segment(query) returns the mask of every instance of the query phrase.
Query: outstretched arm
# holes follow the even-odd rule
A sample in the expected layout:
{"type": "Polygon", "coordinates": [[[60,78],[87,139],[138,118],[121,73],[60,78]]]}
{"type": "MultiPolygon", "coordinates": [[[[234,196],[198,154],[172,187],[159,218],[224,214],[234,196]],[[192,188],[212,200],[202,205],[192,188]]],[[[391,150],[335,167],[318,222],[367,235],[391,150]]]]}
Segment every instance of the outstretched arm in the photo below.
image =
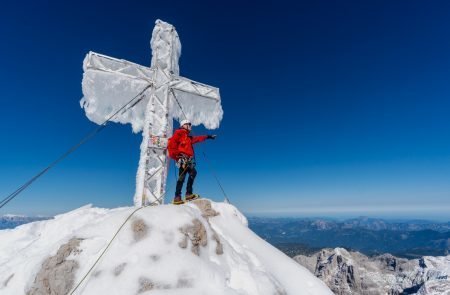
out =
{"type": "Polygon", "coordinates": [[[216,135],[204,135],[202,136],[193,136],[192,139],[192,144],[195,144],[196,143],[205,141],[207,139],[215,139],[216,137],[216,135]]]}
{"type": "Polygon", "coordinates": [[[192,139],[192,144],[194,144],[205,141],[207,138],[207,136],[205,135],[201,135],[203,136],[193,136],[192,139]]]}

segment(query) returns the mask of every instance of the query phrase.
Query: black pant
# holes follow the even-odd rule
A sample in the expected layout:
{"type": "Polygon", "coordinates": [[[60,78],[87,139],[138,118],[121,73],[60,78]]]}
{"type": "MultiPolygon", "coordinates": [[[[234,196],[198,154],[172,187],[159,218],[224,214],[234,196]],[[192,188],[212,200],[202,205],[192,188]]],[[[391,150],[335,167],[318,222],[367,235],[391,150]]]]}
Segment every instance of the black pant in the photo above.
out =
{"type": "Polygon", "coordinates": [[[186,190],[186,195],[191,195],[193,192],[193,185],[195,178],[197,174],[197,171],[193,165],[188,165],[185,167],[181,166],[179,169],[179,177],[177,181],[176,188],[175,196],[181,196],[181,193],[184,182],[187,173],[188,175],[189,173],[186,190]]]}

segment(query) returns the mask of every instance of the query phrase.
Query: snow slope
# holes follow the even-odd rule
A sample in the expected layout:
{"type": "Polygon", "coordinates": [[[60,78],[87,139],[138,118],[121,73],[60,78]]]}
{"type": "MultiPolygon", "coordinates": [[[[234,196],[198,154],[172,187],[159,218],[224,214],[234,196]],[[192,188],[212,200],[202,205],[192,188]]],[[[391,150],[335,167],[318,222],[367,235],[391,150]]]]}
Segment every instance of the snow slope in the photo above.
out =
{"type": "MultiPolygon", "coordinates": [[[[139,209],[125,224],[108,249],[74,294],[252,294],[256,295],[289,294],[295,295],[308,294],[332,294],[326,285],[307,270],[260,238],[247,227],[247,220],[236,208],[229,204],[212,202],[208,200],[198,200],[182,206],[166,205],[139,209]]],[[[89,270],[119,228],[136,208],[132,207],[109,209],[94,208],[86,206],[49,220],[23,225],[11,230],[0,231],[0,294],[69,294],[89,270]]]]}

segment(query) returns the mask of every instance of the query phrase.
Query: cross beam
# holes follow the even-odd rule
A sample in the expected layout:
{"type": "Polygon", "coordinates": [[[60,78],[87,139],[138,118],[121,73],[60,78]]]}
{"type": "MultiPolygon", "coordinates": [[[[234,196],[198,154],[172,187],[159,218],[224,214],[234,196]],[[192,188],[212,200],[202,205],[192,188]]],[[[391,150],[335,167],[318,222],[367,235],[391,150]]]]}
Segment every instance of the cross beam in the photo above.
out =
{"type": "Polygon", "coordinates": [[[142,95],[140,101],[126,112],[114,117],[112,121],[124,124],[131,123],[134,132],[143,132],[143,140],[141,144],[141,151],[136,180],[136,192],[134,198],[135,206],[155,205],[163,204],[166,191],[166,182],[169,161],[166,150],[168,137],[173,133],[173,119],[188,119],[195,125],[203,124],[206,128],[213,129],[218,127],[223,115],[219,90],[220,89],[179,76],[178,62],[181,51],[181,47],[177,33],[174,27],[167,23],[157,20],[153,31],[151,43],[152,51],[152,60],[150,68],[127,61],[92,52],[87,53],[83,66],[84,72],[82,85],[84,96],[80,102],[90,120],[99,124],[149,85],[152,85],[142,95]]]}

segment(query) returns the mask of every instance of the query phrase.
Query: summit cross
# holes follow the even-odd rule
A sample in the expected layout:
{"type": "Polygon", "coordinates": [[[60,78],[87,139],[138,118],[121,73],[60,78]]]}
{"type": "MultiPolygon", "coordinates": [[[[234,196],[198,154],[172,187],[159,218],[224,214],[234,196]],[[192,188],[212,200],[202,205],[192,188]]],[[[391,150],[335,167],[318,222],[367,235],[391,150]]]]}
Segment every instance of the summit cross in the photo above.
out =
{"type": "Polygon", "coordinates": [[[87,54],[83,64],[84,73],[82,85],[84,98],[79,102],[90,120],[100,125],[125,104],[130,103],[124,110],[110,120],[122,124],[131,123],[134,132],[143,132],[139,165],[136,178],[136,191],[134,197],[134,206],[142,206],[163,204],[166,191],[166,183],[169,161],[166,150],[168,137],[172,136],[173,126],[173,119],[181,120],[188,119],[195,125],[203,124],[207,129],[214,129],[218,127],[223,115],[219,89],[179,76],[179,67],[178,62],[181,52],[181,46],[177,32],[173,26],[157,19],[152,35],[151,44],[152,54],[151,67],[146,67],[130,62],[91,52],[87,54]],[[129,102],[133,97],[138,97],[136,101],[129,102]]]}

